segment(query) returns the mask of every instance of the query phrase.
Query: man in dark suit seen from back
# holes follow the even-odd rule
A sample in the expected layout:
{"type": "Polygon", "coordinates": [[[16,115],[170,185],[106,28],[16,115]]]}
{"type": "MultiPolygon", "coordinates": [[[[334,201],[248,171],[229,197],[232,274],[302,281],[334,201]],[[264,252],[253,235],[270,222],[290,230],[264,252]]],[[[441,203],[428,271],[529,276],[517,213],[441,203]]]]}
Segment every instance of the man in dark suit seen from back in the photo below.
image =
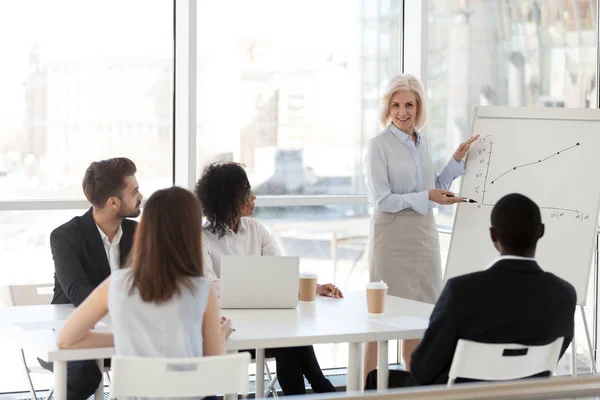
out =
{"type": "MultiPolygon", "coordinates": [[[[82,184],[84,194],[92,206],[85,214],[74,218],[57,228],[51,233],[50,242],[55,268],[55,284],[52,304],[72,304],[78,307],[97,286],[109,276],[112,271],[123,267],[131,249],[137,222],[129,219],[139,217],[142,197],[135,175],[137,166],[127,158],[112,158],[91,163],[85,173],[82,184]]],[[[102,377],[102,373],[94,360],[69,362],[67,366],[67,400],[86,399],[95,392],[102,377]]],[[[40,360],[40,364],[47,369],[52,370],[52,364],[40,360]]]]}
{"type": "Polygon", "coordinates": [[[532,200],[520,194],[509,194],[498,201],[492,211],[490,237],[501,256],[490,263],[486,270],[456,277],[448,280],[431,314],[429,326],[422,341],[413,354],[411,364],[412,376],[419,385],[446,384],[458,339],[487,343],[515,343],[525,345],[544,345],[564,336],[561,357],[571,342],[574,332],[574,315],[577,299],[576,292],[571,284],[541,268],[534,258],[538,240],[543,237],[545,228],[542,222],[539,208],[532,200]]]}

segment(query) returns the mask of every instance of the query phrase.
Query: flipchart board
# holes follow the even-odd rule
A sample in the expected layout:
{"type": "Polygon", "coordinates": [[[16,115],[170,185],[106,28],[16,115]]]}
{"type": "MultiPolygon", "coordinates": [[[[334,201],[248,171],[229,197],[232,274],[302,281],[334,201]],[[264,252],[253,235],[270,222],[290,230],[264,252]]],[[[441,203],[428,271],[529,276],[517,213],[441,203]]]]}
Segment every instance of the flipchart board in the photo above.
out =
{"type": "Polygon", "coordinates": [[[466,164],[466,173],[462,179],[460,195],[475,199],[478,204],[460,203],[457,208],[444,276],[446,280],[452,277],[484,269],[498,254],[491,241],[489,233],[491,209],[499,199],[508,193],[521,193],[532,199],[541,208],[542,220],[546,227],[545,235],[538,243],[536,258],[542,268],[570,282],[577,290],[578,304],[585,304],[595,246],[600,200],[600,110],[587,109],[481,107],[476,109],[473,125],[473,134],[481,134],[479,140],[471,145],[466,164]]]}

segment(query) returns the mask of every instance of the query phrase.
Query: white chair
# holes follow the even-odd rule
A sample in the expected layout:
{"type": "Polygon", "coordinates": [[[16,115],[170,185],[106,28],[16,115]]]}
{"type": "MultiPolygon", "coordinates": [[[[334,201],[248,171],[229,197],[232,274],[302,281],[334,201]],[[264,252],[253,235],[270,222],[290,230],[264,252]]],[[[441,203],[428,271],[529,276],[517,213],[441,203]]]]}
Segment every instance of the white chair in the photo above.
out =
{"type": "Polygon", "coordinates": [[[491,381],[511,380],[525,378],[548,370],[552,376],[555,372],[564,338],[560,337],[548,345],[536,346],[526,346],[514,344],[489,344],[460,339],[459,338],[449,373],[448,386],[452,385],[458,377],[468,379],[491,381]]]}
{"type": "MultiPolygon", "coordinates": [[[[31,285],[12,285],[8,286],[11,306],[22,306],[45,305],[50,304],[53,297],[53,284],[33,284],[31,285]]],[[[37,365],[28,365],[23,348],[20,348],[21,360],[25,371],[28,384],[33,400],[37,400],[37,395],[31,377],[31,373],[43,374],[47,375],[53,373],[37,365]]],[[[46,399],[50,399],[55,388],[51,387],[48,392],[46,399]]],[[[102,369],[106,374],[107,379],[110,383],[110,377],[108,373],[108,369],[102,369]]]]}
{"type": "Polygon", "coordinates": [[[34,284],[32,285],[13,285],[9,286],[10,300],[12,306],[46,305],[51,303],[53,296],[53,284],[34,284]]]}
{"type": "Polygon", "coordinates": [[[164,358],[112,356],[112,362],[113,378],[110,391],[113,399],[122,396],[151,397],[195,397],[224,394],[242,394],[242,398],[247,398],[249,385],[248,376],[248,368],[250,361],[250,355],[246,352],[219,356],[192,358],[164,358]]]}
{"type": "MultiPolygon", "coordinates": [[[[12,306],[26,306],[50,304],[52,299],[52,290],[54,285],[50,284],[38,284],[36,285],[13,285],[9,286],[10,304],[12,306]]],[[[32,399],[37,400],[35,389],[31,377],[31,373],[46,374],[52,374],[52,372],[45,369],[38,365],[32,366],[28,366],[24,350],[20,347],[21,360],[26,376],[32,399]]],[[[46,398],[48,399],[52,396],[53,388],[51,388],[46,398]]]]}

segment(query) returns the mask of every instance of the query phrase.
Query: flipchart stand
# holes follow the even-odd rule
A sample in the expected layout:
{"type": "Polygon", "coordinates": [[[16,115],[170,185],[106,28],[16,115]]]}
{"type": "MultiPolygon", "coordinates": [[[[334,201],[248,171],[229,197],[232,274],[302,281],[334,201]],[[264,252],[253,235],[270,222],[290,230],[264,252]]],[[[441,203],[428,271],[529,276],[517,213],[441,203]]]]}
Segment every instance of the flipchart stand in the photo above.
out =
{"type": "MultiPolygon", "coordinates": [[[[596,360],[596,351],[595,346],[592,341],[584,307],[582,304],[577,304],[581,314],[587,341],[588,348],[590,356],[592,370],[592,374],[597,375],[596,360]]],[[[597,309],[599,304],[598,299],[598,290],[600,289],[598,285],[598,279],[600,278],[599,271],[599,242],[600,228],[597,229],[594,253],[594,303],[597,309]]],[[[577,356],[576,335],[574,334],[571,346],[571,373],[573,378],[577,378],[577,356]]],[[[595,321],[595,326],[597,330],[597,321],[595,321]]]]}

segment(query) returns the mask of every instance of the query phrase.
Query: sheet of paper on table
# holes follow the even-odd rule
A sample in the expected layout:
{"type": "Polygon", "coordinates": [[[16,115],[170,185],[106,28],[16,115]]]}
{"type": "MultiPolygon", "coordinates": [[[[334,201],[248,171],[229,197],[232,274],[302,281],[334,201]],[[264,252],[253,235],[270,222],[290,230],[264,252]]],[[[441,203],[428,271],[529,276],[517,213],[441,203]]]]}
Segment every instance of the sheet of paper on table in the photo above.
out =
{"type": "Polygon", "coordinates": [[[387,316],[385,314],[381,315],[369,315],[366,319],[370,322],[384,324],[389,325],[400,328],[410,330],[412,329],[417,330],[425,329],[428,327],[429,321],[426,319],[409,316],[387,316]]]}

